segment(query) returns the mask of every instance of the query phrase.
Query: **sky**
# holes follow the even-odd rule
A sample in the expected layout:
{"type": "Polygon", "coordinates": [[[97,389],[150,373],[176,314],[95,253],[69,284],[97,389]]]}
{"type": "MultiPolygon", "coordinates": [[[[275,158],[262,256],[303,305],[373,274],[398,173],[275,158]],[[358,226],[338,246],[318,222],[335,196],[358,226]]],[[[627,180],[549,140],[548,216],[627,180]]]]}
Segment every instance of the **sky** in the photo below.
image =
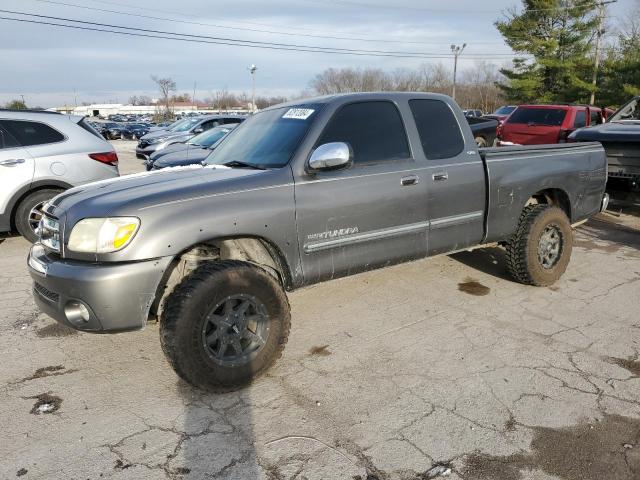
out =
{"type": "MultiPolygon", "coordinates": [[[[0,19],[0,105],[22,95],[29,106],[49,107],[87,103],[126,103],[132,94],[158,97],[151,75],[175,79],[179,92],[191,94],[196,83],[196,98],[214,97],[217,90],[251,93],[252,85],[248,66],[256,64],[256,94],[268,96],[297,94],[309,88],[310,79],[329,67],[379,68],[387,70],[418,67],[424,63],[441,62],[452,67],[452,58],[399,58],[395,56],[341,55],[334,53],[315,53],[137,37],[4,20],[0,19]]],[[[166,32],[192,35],[194,40],[215,41],[210,37],[294,45],[388,52],[415,52],[433,56],[450,54],[450,44],[469,44],[460,58],[460,68],[470,67],[482,59],[500,66],[508,62],[512,53],[493,25],[508,8],[520,5],[520,0],[359,0],[135,0],[0,0],[0,10],[166,32]]],[[[620,0],[610,8],[611,23],[627,15],[636,0],[620,0]]],[[[63,20],[0,12],[0,16],[66,24],[63,20]]],[[[103,29],[108,27],[82,24],[86,27],[103,29]]]]}

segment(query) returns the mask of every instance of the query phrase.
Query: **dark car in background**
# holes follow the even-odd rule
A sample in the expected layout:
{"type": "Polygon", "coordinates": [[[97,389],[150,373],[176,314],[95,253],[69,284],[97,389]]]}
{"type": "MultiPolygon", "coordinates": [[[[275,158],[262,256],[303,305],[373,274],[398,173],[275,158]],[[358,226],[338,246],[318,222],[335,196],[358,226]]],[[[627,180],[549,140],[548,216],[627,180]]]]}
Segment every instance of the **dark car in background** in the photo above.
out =
{"type": "Polygon", "coordinates": [[[239,124],[229,124],[217,127],[195,136],[186,142],[173,144],[151,155],[146,162],[146,170],[154,170],[176,166],[180,166],[200,163],[206,158],[222,139],[228,135],[239,124]]]}
{"type": "Polygon", "coordinates": [[[494,145],[496,139],[497,131],[499,124],[498,120],[479,117],[467,117],[466,118],[471,128],[475,140],[478,147],[482,148],[494,145]]]}
{"type": "Polygon", "coordinates": [[[518,106],[508,105],[506,106],[501,106],[494,112],[492,114],[484,115],[485,118],[489,118],[497,120],[500,123],[504,122],[509,116],[518,106]]]}
{"type": "Polygon", "coordinates": [[[623,186],[635,190],[640,190],[640,95],[629,101],[610,117],[607,123],[577,130],[569,136],[569,141],[582,142],[598,141],[604,146],[608,162],[608,177],[623,186]]]}
{"type": "Polygon", "coordinates": [[[163,149],[170,145],[177,143],[182,143],[190,139],[194,136],[212,128],[225,124],[236,124],[243,121],[245,117],[234,115],[210,115],[202,116],[188,117],[176,123],[168,129],[151,132],[141,138],[136,149],[136,157],[146,159],[155,152],[163,149]]]}
{"type": "Polygon", "coordinates": [[[580,105],[548,105],[521,105],[498,127],[497,146],[524,145],[533,145],[565,143],[572,132],[579,128],[602,123],[603,119],[601,109],[597,107],[580,105]]]}
{"type": "Polygon", "coordinates": [[[481,117],[483,114],[482,110],[476,109],[466,109],[468,110],[463,110],[463,113],[465,117],[481,117]]]}
{"type": "Polygon", "coordinates": [[[149,133],[150,129],[150,125],[143,123],[128,123],[123,126],[120,131],[120,138],[123,139],[136,140],[140,138],[149,133]]]}

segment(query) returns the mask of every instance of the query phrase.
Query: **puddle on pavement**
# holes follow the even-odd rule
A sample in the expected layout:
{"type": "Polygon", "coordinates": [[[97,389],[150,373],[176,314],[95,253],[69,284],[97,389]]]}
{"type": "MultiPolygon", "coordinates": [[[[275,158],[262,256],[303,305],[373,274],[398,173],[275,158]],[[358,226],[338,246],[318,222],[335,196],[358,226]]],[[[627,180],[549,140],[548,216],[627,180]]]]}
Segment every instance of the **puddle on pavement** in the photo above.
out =
{"type": "Polygon", "coordinates": [[[327,356],[331,355],[332,352],[328,350],[329,345],[324,345],[322,346],[315,346],[310,349],[309,352],[310,355],[321,356],[327,356]]]}
{"type": "Polygon", "coordinates": [[[54,323],[36,330],[36,335],[41,338],[58,337],[62,337],[75,335],[79,332],[71,328],[58,323],[54,323]]]}
{"type": "Polygon", "coordinates": [[[474,279],[467,277],[464,281],[458,284],[458,290],[471,295],[478,296],[483,296],[488,295],[491,291],[489,287],[482,285],[481,283],[474,279]]]}
{"type": "Polygon", "coordinates": [[[640,376],[640,362],[636,359],[625,359],[613,357],[608,357],[606,360],[610,363],[614,364],[626,369],[630,372],[635,376],[640,376]]]}
{"type": "Polygon", "coordinates": [[[56,412],[60,407],[62,403],[62,398],[52,395],[48,393],[44,393],[39,395],[31,397],[26,397],[28,398],[37,400],[29,413],[36,415],[45,414],[50,414],[56,412]]]}
{"type": "Polygon", "coordinates": [[[570,427],[556,429],[543,427],[533,427],[534,437],[531,443],[531,453],[519,453],[508,456],[496,456],[479,453],[468,455],[465,459],[461,474],[467,480],[520,480],[529,477],[531,471],[538,470],[564,480],[584,480],[629,479],[640,478],[640,420],[616,415],[605,415],[602,420],[570,427]]]}

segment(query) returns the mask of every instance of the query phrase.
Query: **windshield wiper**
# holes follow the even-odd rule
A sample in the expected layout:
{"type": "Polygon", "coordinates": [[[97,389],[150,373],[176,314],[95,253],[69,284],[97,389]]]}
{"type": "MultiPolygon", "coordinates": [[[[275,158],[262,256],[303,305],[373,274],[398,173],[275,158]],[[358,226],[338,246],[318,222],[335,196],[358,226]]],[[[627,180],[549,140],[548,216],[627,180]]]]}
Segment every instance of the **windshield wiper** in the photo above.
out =
{"type": "Polygon", "coordinates": [[[266,168],[261,166],[244,162],[235,160],[234,161],[230,161],[226,163],[223,163],[222,165],[230,167],[244,168],[248,168],[260,170],[266,170],[266,168]]]}

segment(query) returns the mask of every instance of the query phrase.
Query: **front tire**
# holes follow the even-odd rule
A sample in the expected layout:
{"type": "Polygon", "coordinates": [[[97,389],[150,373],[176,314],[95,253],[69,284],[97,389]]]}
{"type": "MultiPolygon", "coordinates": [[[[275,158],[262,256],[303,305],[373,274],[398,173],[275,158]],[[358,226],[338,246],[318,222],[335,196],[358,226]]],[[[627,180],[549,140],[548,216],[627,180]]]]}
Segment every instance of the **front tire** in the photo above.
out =
{"type": "Polygon", "coordinates": [[[24,198],[19,204],[16,210],[14,221],[16,228],[21,235],[31,243],[36,243],[40,237],[36,232],[40,220],[42,216],[42,209],[43,205],[63,190],[49,189],[43,189],[31,193],[24,198]]]}
{"type": "Polygon", "coordinates": [[[554,206],[540,204],[527,206],[522,212],[516,232],[507,244],[506,251],[507,265],[510,273],[515,280],[524,284],[539,286],[549,286],[556,282],[564,273],[569,263],[572,251],[573,237],[570,222],[563,210],[554,206]]]}
{"type": "Polygon", "coordinates": [[[232,390],[247,384],[264,372],[280,357],[287,341],[290,328],[290,308],[284,291],[278,282],[264,270],[245,262],[228,260],[206,263],[187,276],[168,297],[160,321],[160,340],[165,356],[177,374],[188,383],[209,391],[219,392],[232,390]]]}

